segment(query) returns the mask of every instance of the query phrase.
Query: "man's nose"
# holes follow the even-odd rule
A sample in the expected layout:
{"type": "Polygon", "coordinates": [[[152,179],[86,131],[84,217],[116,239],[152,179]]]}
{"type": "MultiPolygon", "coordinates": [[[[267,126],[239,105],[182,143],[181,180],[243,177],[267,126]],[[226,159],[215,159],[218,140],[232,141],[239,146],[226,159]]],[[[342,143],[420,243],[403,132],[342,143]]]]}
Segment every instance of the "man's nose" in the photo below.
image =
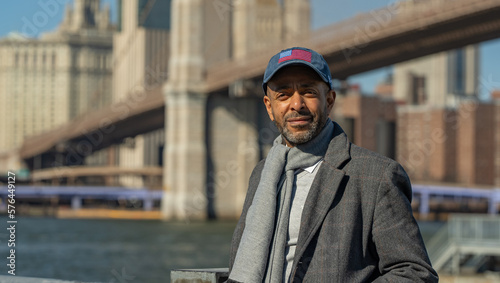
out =
{"type": "Polygon", "coordinates": [[[297,90],[292,96],[291,99],[290,106],[292,109],[293,110],[298,111],[304,108],[305,108],[304,102],[303,98],[297,90]]]}

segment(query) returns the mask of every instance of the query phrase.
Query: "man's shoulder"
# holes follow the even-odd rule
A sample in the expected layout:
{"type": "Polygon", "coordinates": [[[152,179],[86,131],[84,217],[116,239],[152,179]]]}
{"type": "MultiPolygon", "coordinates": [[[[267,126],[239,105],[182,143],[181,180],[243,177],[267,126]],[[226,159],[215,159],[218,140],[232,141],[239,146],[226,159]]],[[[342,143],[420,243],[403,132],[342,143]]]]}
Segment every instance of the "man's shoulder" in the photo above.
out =
{"type": "Polygon", "coordinates": [[[354,144],[351,145],[351,150],[350,154],[352,160],[361,161],[373,161],[379,163],[397,163],[396,161],[386,156],[363,147],[358,146],[354,144]]]}
{"type": "Polygon", "coordinates": [[[353,171],[371,172],[376,175],[384,172],[395,171],[404,171],[403,167],[396,161],[379,153],[373,151],[353,144],[352,143],[350,151],[350,159],[345,169],[349,171],[355,170],[353,171]]]}

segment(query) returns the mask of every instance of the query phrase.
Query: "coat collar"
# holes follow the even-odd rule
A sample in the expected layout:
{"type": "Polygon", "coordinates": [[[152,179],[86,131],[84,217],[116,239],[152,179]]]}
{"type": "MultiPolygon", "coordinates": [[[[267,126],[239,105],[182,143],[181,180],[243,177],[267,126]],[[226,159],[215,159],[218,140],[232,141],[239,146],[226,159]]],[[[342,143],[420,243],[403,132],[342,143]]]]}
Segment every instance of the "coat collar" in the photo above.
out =
{"type": "Polygon", "coordinates": [[[324,158],[326,162],[330,164],[333,168],[341,169],[347,160],[348,161],[350,158],[350,142],[347,137],[347,136],[341,127],[336,122],[332,122],[334,123],[334,131],[332,140],[330,141],[328,149],[324,158]]]}
{"type": "Polygon", "coordinates": [[[345,174],[342,170],[343,166],[350,160],[350,143],[346,135],[342,129],[337,123],[334,122],[334,134],[324,158],[324,160],[313,182],[302,213],[301,222],[294,263],[292,270],[295,270],[307,247],[313,238],[331,207],[334,202],[335,197],[345,174]]]}

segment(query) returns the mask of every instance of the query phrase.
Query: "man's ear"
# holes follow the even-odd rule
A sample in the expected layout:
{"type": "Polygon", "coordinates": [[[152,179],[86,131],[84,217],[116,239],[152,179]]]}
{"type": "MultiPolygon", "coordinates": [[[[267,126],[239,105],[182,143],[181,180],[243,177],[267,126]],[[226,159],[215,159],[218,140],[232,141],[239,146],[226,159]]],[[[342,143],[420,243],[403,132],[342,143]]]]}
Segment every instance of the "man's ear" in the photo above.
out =
{"type": "Polygon", "coordinates": [[[328,113],[332,113],[331,112],[335,103],[336,95],[336,94],[334,90],[329,90],[326,96],[326,101],[328,113]]]}
{"type": "Polygon", "coordinates": [[[263,99],[264,103],[266,107],[267,112],[271,121],[274,121],[274,116],[272,112],[271,103],[271,101],[268,95],[266,94],[263,99]]]}

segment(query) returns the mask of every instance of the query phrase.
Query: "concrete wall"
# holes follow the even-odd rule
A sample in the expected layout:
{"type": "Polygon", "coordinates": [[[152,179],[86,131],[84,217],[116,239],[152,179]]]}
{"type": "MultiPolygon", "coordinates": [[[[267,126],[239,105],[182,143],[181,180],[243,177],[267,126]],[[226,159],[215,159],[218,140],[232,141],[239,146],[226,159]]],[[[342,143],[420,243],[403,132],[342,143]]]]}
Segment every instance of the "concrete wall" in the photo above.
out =
{"type": "Polygon", "coordinates": [[[207,104],[207,189],[209,193],[209,199],[213,215],[219,218],[229,218],[233,219],[239,217],[246,193],[250,175],[254,167],[266,152],[266,148],[278,134],[264,121],[270,121],[268,117],[261,97],[229,98],[223,94],[214,94],[209,97],[207,104]]]}

